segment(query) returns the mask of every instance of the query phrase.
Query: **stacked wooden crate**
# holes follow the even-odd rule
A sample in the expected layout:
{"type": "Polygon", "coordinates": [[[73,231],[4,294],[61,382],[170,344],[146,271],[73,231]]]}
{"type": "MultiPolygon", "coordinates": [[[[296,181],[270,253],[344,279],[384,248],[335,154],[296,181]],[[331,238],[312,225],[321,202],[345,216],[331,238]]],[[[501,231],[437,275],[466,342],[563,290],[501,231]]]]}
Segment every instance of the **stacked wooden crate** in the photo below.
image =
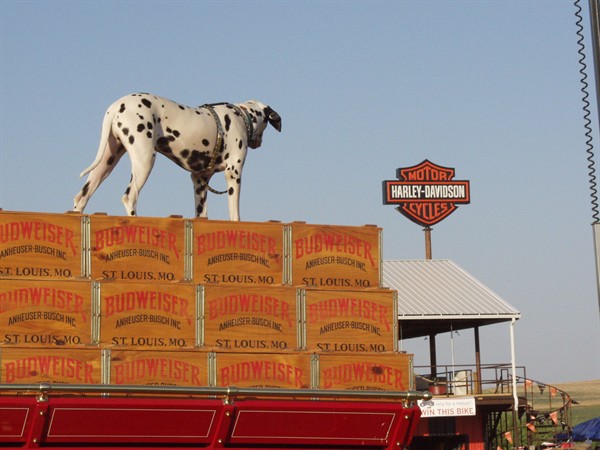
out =
{"type": "Polygon", "coordinates": [[[0,211],[0,383],[87,383],[385,390],[408,390],[412,388],[412,355],[397,353],[397,292],[381,287],[381,229],[374,226],[352,227],[348,226],[216,221],[179,218],[118,217],[102,215],[56,214],[0,211]]]}

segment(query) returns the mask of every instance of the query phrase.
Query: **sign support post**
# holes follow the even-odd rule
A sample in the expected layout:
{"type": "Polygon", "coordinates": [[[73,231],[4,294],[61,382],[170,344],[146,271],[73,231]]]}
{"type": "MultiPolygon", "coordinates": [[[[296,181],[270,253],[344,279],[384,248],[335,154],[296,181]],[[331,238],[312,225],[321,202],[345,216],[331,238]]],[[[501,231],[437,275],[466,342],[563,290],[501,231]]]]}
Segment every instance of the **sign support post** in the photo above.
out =
{"type": "Polygon", "coordinates": [[[432,228],[428,226],[426,226],[423,230],[425,234],[425,258],[429,260],[432,259],[431,235],[432,228]]]}

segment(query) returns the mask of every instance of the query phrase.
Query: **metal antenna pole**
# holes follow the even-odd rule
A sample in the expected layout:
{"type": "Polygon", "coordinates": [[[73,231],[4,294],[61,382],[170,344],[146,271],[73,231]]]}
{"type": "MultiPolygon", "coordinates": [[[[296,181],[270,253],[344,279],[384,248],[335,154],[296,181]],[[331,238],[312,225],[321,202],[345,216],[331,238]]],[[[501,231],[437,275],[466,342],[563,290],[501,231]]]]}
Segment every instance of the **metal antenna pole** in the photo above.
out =
{"type": "MultiPolygon", "coordinates": [[[[589,8],[591,25],[594,67],[596,90],[597,107],[600,109],[600,22],[599,18],[600,4],[599,0],[589,0],[589,8]]],[[[597,221],[592,224],[593,226],[594,243],[597,281],[598,302],[600,310],[600,223],[597,221]]]]}

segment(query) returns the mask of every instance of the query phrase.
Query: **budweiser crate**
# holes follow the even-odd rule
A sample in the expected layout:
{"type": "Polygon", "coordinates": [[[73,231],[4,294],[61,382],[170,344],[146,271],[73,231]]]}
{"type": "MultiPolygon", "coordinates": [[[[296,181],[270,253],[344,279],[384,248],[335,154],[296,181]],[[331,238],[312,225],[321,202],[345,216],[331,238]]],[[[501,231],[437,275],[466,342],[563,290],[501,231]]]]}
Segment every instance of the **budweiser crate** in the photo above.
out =
{"type": "Polygon", "coordinates": [[[92,282],[85,280],[54,281],[50,280],[41,281],[18,279],[2,279],[0,285],[0,339],[4,344],[27,345],[87,345],[97,343],[92,336],[92,330],[96,325],[97,317],[92,314],[92,282]]]}
{"type": "Polygon", "coordinates": [[[134,349],[175,349],[195,346],[198,303],[198,287],[188,283],[133,283],[106,282],[95,284],[94,295],[94,307],[100,317],[98,335],[100,344],[124,346],[134,349]]]}
{"type": "Polygon", "coordinates": [[[303,323],[305,340],[305,349],[309,351],[324,352],[383,353],[397,350],[397,292],[383,289],[354,291],[311,289],[300,289],[304,306],[304,319],[303,323]]]}
{"type": "Polygon", "coordinates": [[[297,299],[297,289],[287,286],[220,286],[206,285],[201,290],[201,321],[199,345],[215,350],[246,352],[257,352],[291,350],[301,348],[301,338],[298,325],[300,304],[297,299]]]}
{"type": "Polygon", "coordinates": [[[413,355],[402,353],[388,353],[375,355],[359,354],[322,354],[315,354],[313,363],[317,366],[313,372],[319,379],[314,381],[318,388],[329,390],[372,390],[395,391],[405,391],[413,389],[413,355]]]}
{"type": "Polygon", "coordinates": [[[286,228],[288,235],[286,239],[289,257],[286,261],[289,266],[286,270],[289,275],[288,283],[297,286],[313,286],[321,288],[341,289],[345,288],[352,289],[375,288],[382,285],[381,264],[381,228],[370,225],[359,227],[328,225],[312,225],[301,222],[291,223],[286,228]]]}
{"type": "Polygon", "coordinates": [[[138,350],[110,348],[103,350],[104,371],[106,375],[106,383],[121,385],[195,386],[209,386],[208,353],[197,350],[179,350],[175,351],[155,350],[138,350]]]}
{"type": "Polygon", "coordinates": [[[258,223],[252,222],[218,221],[212,221],[204,219],[197,219],[189,222],[193,230],[192,251],[193,281],[203,284],[266,285],[277,285],[283,283],[284,253],[284,227],[281,223],[275,222],[258,223]]]}
{"type": "Polygon", "coordinates": [[[91,275],[94,280],[109,279],[129,281],[160,282],[183,281],[186,277],[186,246],[185,220],[178,218],[123,217],[95,214],[90,216],[91,262],[91,275]]]}
{"type": "Polygon", "coordinates": [[[13,384],[59,383],[64,384],[98,384],[102,383],[101,350],[96,347],[91,348],[73,347],[41,347],[37,348],[14,346],[0,346],[0,383],[13,384]]]}
{"type": "Polygon", "coordinates": [[[49,279],[66,279],[89,276],[88,268],[85,264],[84,254],[87,249],[88,238],[85,225],[87,217],[76,214],[60,214],[0,211],[0,277],[44,280],[49,279]]]}
{"type": "Polygon", "coordinates": [[[211,372],[215,375],[214,385],[218,387],[234,386],[239,387],[298,389],[311,388],[312,355],[307,353],[263,353],[257,354],[221,352],[217,353],[210,353],[209,360],[212,367],[211,372]]]}

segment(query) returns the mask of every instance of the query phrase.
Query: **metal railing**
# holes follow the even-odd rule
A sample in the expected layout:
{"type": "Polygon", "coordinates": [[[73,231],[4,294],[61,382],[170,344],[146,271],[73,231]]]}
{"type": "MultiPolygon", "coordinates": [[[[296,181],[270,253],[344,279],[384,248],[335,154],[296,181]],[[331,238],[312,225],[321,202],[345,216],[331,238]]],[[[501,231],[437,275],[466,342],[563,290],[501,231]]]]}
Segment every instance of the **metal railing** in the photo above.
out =
{"type": "MultiPolygon", "coordinates": [[[[414,366],[417,390],[428,390],[437,395],[469,395],[492,394],[512,394],[513,390],[512,383],[512,369],[510,363],[499,363],[501,364],[469,365],[414,366]],[[435,376],[429,375],[434,372],[435,376]]],[[[518,384],[528,388],[524,385],[525,375],[525,367],[517,366],[515,376],[518,384]]]]}

